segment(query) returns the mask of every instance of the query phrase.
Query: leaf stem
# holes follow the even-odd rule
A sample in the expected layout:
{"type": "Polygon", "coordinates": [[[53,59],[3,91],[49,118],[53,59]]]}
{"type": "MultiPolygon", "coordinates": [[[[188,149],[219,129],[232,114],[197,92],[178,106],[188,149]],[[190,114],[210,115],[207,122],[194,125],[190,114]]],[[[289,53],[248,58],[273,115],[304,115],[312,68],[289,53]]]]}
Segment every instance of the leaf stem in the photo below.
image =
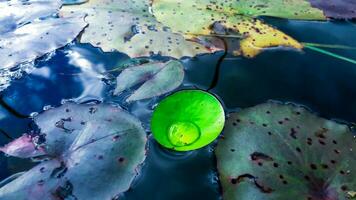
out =
{"type": "Polygon", "coordinates": [[[352,50],[356,50],[356,47],[349,46],[343,45],[326,44],[313,43],[303,42],[305,43],[301,43],[305,46],[308,47],[319,47],[328,48],[339,49],[352,50]]]}
{"type": "Polygon", "coordinates": [[[224,38],[218,37],[218,38],[222,40],[224,44],[224,53],[219,59],[217,62],[213,79],[208,89],[206,90],[209,91],[216,87],[217,83],[218,84],[220,73],[221,68],[222,64],[228,53],[228,48],[227,43],[224,38]]]}
{"type": "Polygon", "coordinates": [[[319,52],[319,53],[327,55],[341,60],[352,63],[352,64],[356,64],[356,60],[342,56],[331,52],[326,50],[324,50],[314,46],[305,45],[305,48],[307,48],[314,51],[319,52]]]}
{"type": "Polygon", "coordinates": [[[18,118],[29,118],[30,116],[22,114],[17,111],[13,108],[6,102],[5,101],[3,98],[3,95],[0,95],[0,105],[10,113],[17,117],[18,118]]]}
{"type": "Polygon", "coordinates": [[[4,135],[6,138],[10,139],[14,139],[14,138],[10,136],[7,132],[1,129],[0,128],[0,133],[4,135]]]}

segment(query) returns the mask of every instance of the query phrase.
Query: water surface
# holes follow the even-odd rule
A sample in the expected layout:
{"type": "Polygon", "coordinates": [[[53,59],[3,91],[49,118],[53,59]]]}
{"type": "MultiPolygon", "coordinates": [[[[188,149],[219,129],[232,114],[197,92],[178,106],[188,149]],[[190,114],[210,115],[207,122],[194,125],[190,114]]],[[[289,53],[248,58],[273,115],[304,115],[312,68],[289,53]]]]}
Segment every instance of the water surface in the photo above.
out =
{"type": "MultiPolygon", "coordinates": [[[[255,105],[272,99],[284,102],[294,102],[305,106],[325,117],[350,122],[356,122],[356,102],[354,98],[356,94],[356,65],[309,50],[301,51],[290,50],[282,51],[277,49],[266,51],[253,59],[239,58],[227,56],[215,73],[221,53],[199,56],[192,59],[186,58],[182,59],[186,70],[185,84],[180,88],[198,88],[206,90],[213,81],[214,76],[218,76],[217,86],[210,91],[221,99],[228,112],[255,105]]],[[[127,56],[118,52],[112,53],[104,53],[100,50],[87,44],[74,43],[48,56],[37,60],[32,73],[12,82],[11,86],[2,92],[3,101],[11,107],[12,111],[0,106],[0,126],[2,131],[14,138],[32,130],[31,120],[25,117],[34,113],[43,111],[45,106],[59,106],[63,100],[71,99],[78,102],[97,101],[114,101],[141,119],[146,129],[149,130],[149,120],[152,109],[163,97],[155,98],[138,102],[131,104],[123,103],[123,97],[112,98],[110,94],[114,87],[113,82],[115,73],[109,76],[106,72],[129,60],[127,56]]],[[[184,153],[174,153],[161,148],[150,136],[147,159],[142,168],[141,174],[137,177],[130,190],[123,194],[122,199],[129,200],[143,199],[148,200],[164,200],[199,199],[212,200],[220,198],[220,191],[216,176],[215,158],[212,151],[214,144],[196,151],[184,153]]],[[[327,44],[347,45],[356,47],[356,26],[350,22],[301,22],[268,18],[267,21],[300,41],[327,44]]],[[[0,180],[14,173],[28,169],[34,164],[27,160],[10,158],[0,155],[0,180]]],[[[356,58],[356,51],[330,49],[330,51],[349,57],[356,58]]],[[[0,145],[4,144],[12,140],[0,133],[0,145]]],[[[166,60],[166,58],[156,57],[153,59],[166,60]]]]}

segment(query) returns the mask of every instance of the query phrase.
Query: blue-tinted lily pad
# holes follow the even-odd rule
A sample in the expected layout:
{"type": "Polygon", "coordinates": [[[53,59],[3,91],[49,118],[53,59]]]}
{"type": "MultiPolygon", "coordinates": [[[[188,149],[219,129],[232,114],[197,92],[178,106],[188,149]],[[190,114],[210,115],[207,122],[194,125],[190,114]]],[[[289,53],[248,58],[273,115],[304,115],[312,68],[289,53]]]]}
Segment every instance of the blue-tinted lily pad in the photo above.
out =
{"type": "Polygon", "coordinates": [[[69,15],[65,17],[55,17],[58,13],[58,11],[61,6],[61,2],[57,0],[46,0],[42,1],[30,0],[25,3],[18,1],[8,1],[0,2],[0,10],[5,10],[7,11],[0,14],[0,20],[2,24],[6,24],[6,28],[0,28],[0,60],[1,64],[0,69],[9,68],[13,67],[23,62],[30,61],[65,45],[72,41],[86,25],[84,21],[84,15],[69,15]]]}
{"type": "Polygon", "coordinates": [[[112,199],[129,188],[131,183],[138,172],[138,168],[145,158],[145,154],[146,134],[142,127],[140,122],[134,117],[116,106],[106,104],[98,105],[79,105],[68,103],[63,106],[46,111],[35,118],[35,122],[40,127],[42,140],[36,137],[32,138],[33,143],[39,148],[44,150],[43,156],[47,156],[48,160],[44,161],[30,170],[4,186],[0,188],[0,199],[5,200],[29,200],[80,199],[90,200],[105,199],[112,199]]]}
{"type": "Polygon", "coordinates": [[[87,24],[85,23],[83,14],[73,14],[65,16],[58,16],[58,12],[62,4],[61,0],[33,0],[19,1],[11,0],[9,1],[0,1],[0,61],[0,91],[7,87],[13,77],[19,77],[24,71],[28,72],[34,67],[30,63],[34,60],[68,44],[74,40],[87,24]]]}

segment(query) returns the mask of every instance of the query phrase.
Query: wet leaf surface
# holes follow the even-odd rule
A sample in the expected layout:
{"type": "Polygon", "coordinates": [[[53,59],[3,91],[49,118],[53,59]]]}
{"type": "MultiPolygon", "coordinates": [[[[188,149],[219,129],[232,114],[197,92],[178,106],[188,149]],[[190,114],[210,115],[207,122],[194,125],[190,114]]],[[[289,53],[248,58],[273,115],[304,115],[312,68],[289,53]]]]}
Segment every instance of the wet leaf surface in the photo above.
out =
{"type": "Polygon", "coordinates": [[[301,107],[293,105],[286,105],[275,103],[265,103],[230,115],[226,125],[224,137],[219,141],[216,151],[219,172],[223,190],[224,199],[228,200],[243,199],[288,199],[292,196],[296,196],[300,199],[318,200],[323,199],[347,199],[347,193],[354,190],[356,186],[355,177],[356,158],[354,152],[356,141],[348,126],[318,117],[301,107]]]}
{"type": "Polygon", "coordinates": [[[0,198],[6,200],[36,200],[41,199],[45,200],[64,199],[112,199],[129,188],[131,183],[138,172],[138,168],[145,158],[146,133],[137,119],[116,106],[104,104],[98,105],[80,105],[71,103],[67,103],[60,107],[51,109],[35,117],[35,121],[41,131],[41,136],[32,137],[32,139],[38,148],[43,148],[45,155],[49,158],[8,184],[0,188],[0,198]],[[91,193],[95,190],[95,196],[91,193]]]}
{"type": "Polygon", "coordinates": [[[23,62],[30,61],[54,50],[64,46],[72,41],[86,25],[83,19],[85,15],[69,15],[65,17],[55,17],[61,5],[61,2],[57,0],[53,1],[47,0],[42,1],[36,0],[31,0],[24,3],[21,1],[4,1],[0,2],[0,9],[7,11],[0,14],[0,22],[5,25],[0,28],[0,60],[1,64],[0,69],[5,69],[13,67],[23,62]]]}
{"type": "Polygon", "coordinates": [[[81,38],[81,43],[90,43],[95,46],[100,47],[105,51],[112,51],[117,50],[127,54],[132,57],[149,56],[153,54],[160,54],[164,56],[169,56],[179,58],[186,56],[195,56],[196,54],[207,53],[214,51],[213,49],[208,49],[204,46],[190,41],[186,41],[181,35],[172,33],[168,28],[159,23],[149,11],[148,0],[125,1],[121,0],[92,0],[87,3],[71,6],[64,6],[61,14],[65,16],[70,13],[86,13],[88,16],[84,19],[90,24],[85,30],[81,38]]]}
{"type": "Polygon", "coordinates": [[[0,151],[4,153],[9,156],[13,156],[21,158],[29,158],[39,156],[44,154],[44,153],[41,147],[41,149],[36,148],[36,145],[33,143],[31,135],[25,134],[24,135],[11,142],[3,147],[0,147],[0,151]]]}
{"type": "MultiPolygon", "coordinates": [[[[225,61],[225,69],[221,81],[226,85],[220,93],[225,103],[234,102],[233,108],[249,105],[254,105],[266,98],[276,98],[288,101],[301,101],[307,105],[311,104],[321,106],[316,109],[323,114],[333,117],[338,117],[352,121],[355,114],[352,110],[352,101],[349,97],[353,92],[354,73],[351,66],[313,55],[304,60],[303,55],[298,52],[282,51],[270,51],[257,59],[231,58],[238,59],[243,62],[225,61]],[[291,62],[289,55],[297,59],[291,62]],[[266,71],[264,66],[270,66],[270,70],[266,71]],[[317,65],[309,61],[318,61],[317,65]],[[332,72],[328,69],[338,69],[332,72]],[[251,80],[252,83],[248,84],[247,80],[251,80]],[[300,71],[293,68],[297,66],[300,71]]],[[[112,65],[117,66],[115,54],[119,52],[105,53],[106,56],[97,56],[104,54],[97,48],[95,53],[85,54],[76,50],[67,54],[69,59],[56,56],[40,63],[40,67],[36,64],[37,73],[16,81],[16,87],[12,87],[3,93],[5,100],[15,108],[24,113],[29,113],[41,110],[44,105],[57,105],[63,99],[80,97],[82,99],[108,100],[106,86],[102,87],[103,81],[95,77],[106,70],[110,70],[112,65]],[[103,63],[103,60],[111,60],[103,63]]],[[[217,180],[212,174],[215,167],[215,162],[211,149],[206,148],[184,156],[183,160],[177,155],[168,155],[156,144],[155,150],[150,150],[152,160],[146,162],[147,170],[139,180],[137,185],[124,194],[121,199],[202,199],[220,199],[217,180]],[[158,193],[151,193],[158,188],[162,188],[158,193]],[[196,152],[202,155],[197,157],[196,152]]],[[[207,85],[210,81],[203,71],[205,70],[212,74],[214,68],[215,60],[212,55],[198,56],[192,60],[186,58],[185,66],[188,80],[183,83],[196,88],[198,80],[207,85]]],[[[336,43],[338,38],[347,44],[353,41],[350,32],[335,31],[336,23],[332,23],[331,28],[326,26],[320,27],[327,33],[321,34],[312,33],[300,24],[296,31],[285,31],[292,34],[299,32],[311,36],[313,40],[317,41],[321,38],[337,35],[334,39],[323,41],[336,43]]],[[[12,115],[1,110],[1,127],[13,136],[23,133],[28,125],[19,119],[14,119],[12,115]]],[[[17,171],[28,170],[30,166],[25,166],[23,161],[15,163],[1,155],[0,160],[0,173],[1,179],[17,171]]],[[[71,183],[66,181],[56,193],[63,196],[69,195],[72,190],[71,183]]],[[[131,113],[136,115],[144,111],[141,102],[137,102],[129,109],[131,113]]],[[[85,49],[95,49],[88,44],[74,44],[74,48],[85,45],[85,49]]],[[[292,26],[293,21],[278,20],[288,26],[292,26]]],[[[157,102],[156,98],[148,104],[148,108],[152,108],[151,103],[157,102]]],[[[347,195],[351,197],[355,193],[348,190],[347,195]]],[[[346,51],[342,53],[354,55],[352,51],[346,51]]],[[[121,103],[123,99],[117,98],[116,102],[121,103]]],[[[61,50],[57,51],[54,55],[62,54],[61,50]]],[[[214,24],[215,28],[219,29],[220,24],[214,24]]],[[[217,32],[224,33],[224,27],[217,32]]],[[[5,144],[5,140],[0,140],[1,144],[5,144]]],[[[147,116],[144,120],[150,121],[147,116]]],[[[299,41],[305,41],[297,37],[299,41]]]]}
{"type": "Polygon", "coordinates": [[[58,11],[61,5],[61,1],[57,0],[40,0],[18,1],[13,0],[9,1],[0,1],[0,10],[5,11],[0,13],[0,63],[0,91],[5,90],[13,79],[20,78],[23,74],[31,72],[34,67],[34,60],[68,44],[74,40],[80,32],[86,25],[84,21],[84,15],[69,15],[66,17],[57,17],[58,11]]]}
{"type": "Polygon", "coordinates": [[[114,92],[114,95],[118,95],[122,92],[138,84],[143,83],[138,89],[134,91],[132,95],[127,98],[127,101],[135,101],[150,98],[164,94],[173,90],[180,86],[182,83],[184,78],[184,74],[183,65],[178,61],[170,61],[165,63],[161,62],[151,63],[146,64],[128,68],[123,70],[117,78],[117,86],[114,92]]]}

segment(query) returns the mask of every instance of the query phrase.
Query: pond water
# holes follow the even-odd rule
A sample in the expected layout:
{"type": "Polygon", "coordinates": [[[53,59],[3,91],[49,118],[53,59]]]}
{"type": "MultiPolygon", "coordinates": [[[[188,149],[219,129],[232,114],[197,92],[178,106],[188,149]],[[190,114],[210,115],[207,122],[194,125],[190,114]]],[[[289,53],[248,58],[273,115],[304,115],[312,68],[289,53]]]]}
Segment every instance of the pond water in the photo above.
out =
{"type": "MultiPolygon", "coordinates": [[[[210,91],[220,98],[225,107],[227,112],[255,105],[270,100],[276,100],[284,102],[292,102],[304,105],[324,117],[352,123],[356,121],[356,102],[354,98],[356,94],[356,65],[351,63],[309,50],[302,52],[291,50],[283,50],[278,49],[266,51],[252,60],[228,55],[222,62],[218,62],[222,53],[182,59],[186,70],[186,78],[183,86],[178,89],[191,88],[209,89],[215,77],[217,85],[210,91]]],[[[89,45],[75,42],[49,55],[37,60],[31,73],[13,81],[10,87],[3,91],[0,109],[0,126],[3,134],[0,134],[0,145],[4,144],[26,132],[33,130],[33,126],[27,116],[43,111],[46,106],[58,106],[65,100],[72,100],[83,103],[93,101],[116,102],[141,119],[147,131],[152,108],[162,97],[138,102],[131,104],[123,103],[123,96],[114,98],[109,96],[113,89],[114,76],[105,72],[113,69],[122,63],[129,62],[129,57],[120,53],[105,53],[89,45]]],[[[217,178],[215,159],[213,152],[214,144],[196,151],[181,153],[177,153],[166,150],[158,145],[150,136],[148,156],[140,174],[135,180],[130,190],[123,194],[122,199],[129,200],[140,199],[151,200],[200,199],[211,200],[220,198],[220,188],[217,178]]],[[[346,45],[356,47],[356,25],[352,22],[345,21],[331,22],[305,22],[266,18],[266,21],[300,41],[313,43],[346,45]]],[[[15,173],[29,169],[34,164],[30,161],[16,159],[0,155],[0,180],[5,178],[15,173]]],[[[347,57],[356,59],[356,50],[329,49],[330,51],[347,57]]],[[[158,56],[151,59],[166,60],[158,56]]]]}

